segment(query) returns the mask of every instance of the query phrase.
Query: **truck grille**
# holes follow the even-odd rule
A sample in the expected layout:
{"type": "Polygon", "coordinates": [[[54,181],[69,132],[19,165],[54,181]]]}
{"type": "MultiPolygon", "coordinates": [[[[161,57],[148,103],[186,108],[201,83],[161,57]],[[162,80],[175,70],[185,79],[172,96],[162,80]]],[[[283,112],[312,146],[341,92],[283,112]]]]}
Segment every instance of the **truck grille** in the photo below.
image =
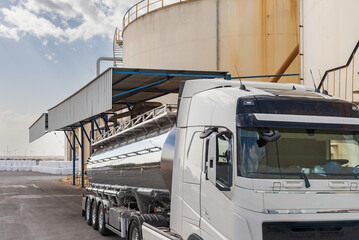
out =
{"type": "Polygon", "coordinates": [[[359,239],[359,221],[337,221],[333,222],[277,222],[263,223],[263,240],[282,240],[295,239],[318,240],[322,239],[331,240],[348,240],[359,239]]]}

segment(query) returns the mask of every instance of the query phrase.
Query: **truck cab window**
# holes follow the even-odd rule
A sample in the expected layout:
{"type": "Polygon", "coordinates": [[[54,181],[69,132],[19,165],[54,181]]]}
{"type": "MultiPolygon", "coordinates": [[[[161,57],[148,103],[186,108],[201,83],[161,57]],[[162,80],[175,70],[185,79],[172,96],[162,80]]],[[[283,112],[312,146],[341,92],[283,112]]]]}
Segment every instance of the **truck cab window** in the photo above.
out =
{"type": "Polygon", "coordinates": [[[260,136],[258,129],[251,129],[239,128],[239,133],[240,151],[238,161],[238,175],[247,178],[272,179],[294,179],[304,175],[309,179],[359,179],[359,160],[358,156],[359,152],[359,132],[317,129],[288,129],[282,128],[276,129],[282,136],[273,142],[269,142],[264,145],[259,144],[260,136]]]}
{"type": "Polygon", "coordinates": [[[224,132],[226,133],[222,133],[217,136],[217,147],[216,168],[216,181],[228,187],[232,186],[232,143],[231,134],[228,132],[224,132]]]}

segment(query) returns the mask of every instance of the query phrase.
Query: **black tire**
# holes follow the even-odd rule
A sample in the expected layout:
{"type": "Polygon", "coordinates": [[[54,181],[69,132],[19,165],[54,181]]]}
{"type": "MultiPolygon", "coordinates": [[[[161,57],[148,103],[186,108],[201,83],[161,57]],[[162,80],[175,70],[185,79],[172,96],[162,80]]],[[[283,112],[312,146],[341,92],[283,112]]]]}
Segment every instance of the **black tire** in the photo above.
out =
{"type": "MultiPolygon", "coordinates": [[[[85,209],[82,209],[81,214],[82,212],[82,217],[85,217],[86,215],[86,206],[87,198],[85,198],[85,209]]],[[[84,199],[84,197],[82,200],[83,203],[84,199]]]]}
{"type": "Polygon", "coordinates": [[[201,237],[196,234],[191,234],[188,239],[189,240],[203,240],[201,237]]]}
{"type": "Polygon", "coordinates": [[[105,211],[104,207],[102,203],[99,203],[98,210],[98,229],[101,235],[105,236],[111,234],[111,231],[106,228],[105,215],[105,211]]]}
{"type": "Polygon", "coordinates": [[[131,223],[128,235],[128,240],[142,240],[142,229],[141,231],[140,225],[137,219],[134,219],[131,223]]]}
{"type": "Polygon", "coordinates": [[[87,198],[86,203],[85,216],[86,214],[85,219],[88,225],[91,225],[92,224],[92,220],[91,203],[90,198],[87,198]]]}
{"type": "Polygon", "coordinates": [[[98,209],[97,202],[94,200],[92,203],[91,209],[92,215],[92,226],[94,230],[98,230],[98,209]]]}

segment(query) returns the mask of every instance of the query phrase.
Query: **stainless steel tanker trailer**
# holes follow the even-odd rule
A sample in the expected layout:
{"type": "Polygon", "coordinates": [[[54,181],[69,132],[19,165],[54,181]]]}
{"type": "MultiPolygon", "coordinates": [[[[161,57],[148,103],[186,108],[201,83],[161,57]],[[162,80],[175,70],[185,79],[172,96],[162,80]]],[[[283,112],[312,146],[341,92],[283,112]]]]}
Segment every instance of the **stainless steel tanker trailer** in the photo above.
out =
{"type": "Polygon", "coordinates": [[[357,105],[312,90],[302,85],[261,83],[203,79],[184,82],[180,86],[179,105],[164,105],[139,115],[96,138],[92,145],[95,150],[88,162],[87,173],[90,184],[82,203],[82,212],[88,224],[104,235],[113,232],[123,238],[151,240],[158,239],[210,240],[229,239],[257,240],[280,239],[340,239],[359,239],[359,134],[359,111],[357,105]]]}

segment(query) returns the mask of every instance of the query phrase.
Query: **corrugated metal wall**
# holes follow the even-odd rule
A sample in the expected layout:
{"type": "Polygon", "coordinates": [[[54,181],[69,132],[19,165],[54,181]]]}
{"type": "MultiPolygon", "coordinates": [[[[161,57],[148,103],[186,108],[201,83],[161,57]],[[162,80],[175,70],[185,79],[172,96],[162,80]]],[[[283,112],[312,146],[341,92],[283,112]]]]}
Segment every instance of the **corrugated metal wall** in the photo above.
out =
{"type": "Polygon", "coordinates": [[[57,130],[93,116],[112,109],[112,69],[109,69],[101,75],[96,79],[83,88],[79,91],[67,99],[53,108],[49,109],[49,131],[57,130]]]}
{"type": "Polygon", "coordinates": [[[30,143],[41,137],[46,134],[47,128],[47,114],[45,113],[41,115],[41,116],[29,129],[29,139],[30,143]]]}

